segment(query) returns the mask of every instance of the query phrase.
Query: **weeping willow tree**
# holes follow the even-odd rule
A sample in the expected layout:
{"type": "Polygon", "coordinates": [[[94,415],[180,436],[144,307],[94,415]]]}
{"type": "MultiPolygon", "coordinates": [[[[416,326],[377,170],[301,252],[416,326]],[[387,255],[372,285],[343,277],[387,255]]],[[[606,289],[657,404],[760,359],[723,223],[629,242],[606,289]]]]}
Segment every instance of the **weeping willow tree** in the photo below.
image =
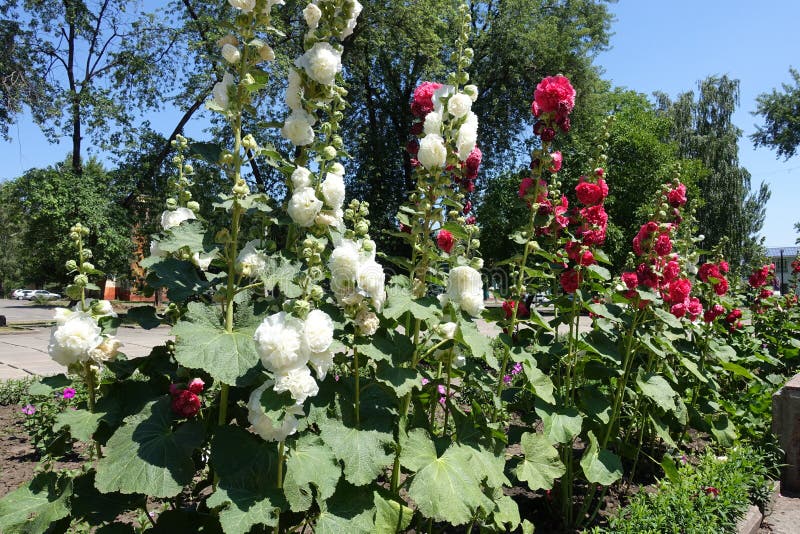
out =
{"type": "Polygon", "coordinates": [[[738,143],[743,131],[733,124],[732,117],[739,104],[739,81],[725,76],[712,76],[698,83],[697,93],[691,91],[680,94],[673,102],[663,94],[658,95],[659,105],[672,119],[672,137],[678,145],[679,157],[700,161],[708,172],[699,183],[702,205],[698,212],[698,223],[700,231],[705,237],[702,247],[707,249],[724,242],[724,253],[734,266],[748,263],[759,254],[762,244],[758,236],[764,221],[765,206],[770,194],[768,186],[762,182],[757,192],[751,192],[751,175],[739,162],[738,143]]]}

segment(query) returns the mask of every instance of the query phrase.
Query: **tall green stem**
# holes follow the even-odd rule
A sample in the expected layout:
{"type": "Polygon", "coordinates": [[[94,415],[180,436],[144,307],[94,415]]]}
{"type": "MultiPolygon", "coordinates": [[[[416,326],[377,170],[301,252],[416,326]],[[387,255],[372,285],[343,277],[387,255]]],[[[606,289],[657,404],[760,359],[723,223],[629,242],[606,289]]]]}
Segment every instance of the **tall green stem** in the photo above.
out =
{"type": "Polygon", "coordinates": [[[354,377],[355,399],[355,410],[356,428],[360,428],[360,393],[359,358],[358,349],[354,346],[354,354],[353,369],[354,377]]]}

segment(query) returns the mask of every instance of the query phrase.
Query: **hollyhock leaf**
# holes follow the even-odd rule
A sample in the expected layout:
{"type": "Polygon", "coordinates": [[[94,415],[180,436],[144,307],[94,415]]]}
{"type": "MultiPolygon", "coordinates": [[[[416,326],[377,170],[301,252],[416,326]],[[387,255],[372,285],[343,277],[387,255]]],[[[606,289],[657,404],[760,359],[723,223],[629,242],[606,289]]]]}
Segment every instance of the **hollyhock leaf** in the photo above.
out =
{"type": "Polygon", "coordinates": [[[172,228],[164,234],[166,234],[158,243],[159,248],[166,252],[176,252],[185,247],[186,247],[192,252],[197,252],[207,250],[204,242],[210,242],[210,236],[206,236],[206,232],[203,226],[203,223],[197,220],[187,220],[172,228]]]}
{"type": "Polygon", "coordinates": [[[700,382],[705,384],[708,383],[709,379],[703,372],[701,372],[698,366],[695,362],[688,359],[682,356],[679,356],[679,360],[683,366],[697,378],[700,382]]]}
{"type": "Polygon", "coordinates": [[[277,286],[284,295],[289,298],[294,298],[299,297],[302,293],[302,289],[293,282],[301,267],[300,263],[294,263],[282,256],[276,257],[269,257],[266,268],[261,279],[264,285],[265,291],[271,291],[277,286]]]}
{"type": "Polygon", "coordinates": [[[369,430],[360,430],[344,426],[339,420],[329,419],[320,424],[321,437],[325,444],[330,448],[337,460],[343,463],[345,480],[355,486],[362,486],[371,482],[391,463],[393,457],[386,452],[387,447],[393,442],[392,434],[369,430]]]}
{"type": "MultiPolygon", "coordinates": [[[[471,235],[469,235],[461,224],[454,222],[447,222],[441,227],[445,230],[449,231],[455,238],[465,240],[469,239],[471,235]]],[[[454,207],[460,209],[460,206],[454,204],[454,207]]]]}
{"type": "Polygon", "coordinates": [[[555,404],[555,399],[553,395],[554,387],[551,379],[536,366],[536,361],[533,355],[524,350],[520,347],[514,347],[510,358],[515,362],[519,362],[523,364],[523,371],[528,379],[529,384],[533,387],[534,391],[539,398],[549,404],[555,404]]]}
{"type": "Polygon", "coordinates": [[[108,522],[113,522],[121,513],[139,508],[145,504],[145,497],[140,495],[126,495],[118,492],[106,493],[101,493],[95,488],[96,471],[92,470],[74,479],[73,484],[73,497],[71,501],[71,516],[82,520],[93,526],[98,526],[108,522]]]}
{"type": "Polygon", "coordinates": [[[155,307],[151,306],[138,306],[128,310],[127,315],[127,319],[134,321],[145,330],[149,330],[158,327],[162,323],[162,319],[158,317],[155,307]]]}
{"type": "Polygon", "coordinates": [[[745,368],[735,363],[722,360],[719,362],[721,367],[727,371],[729,371],[738,376],[740,376],[751,380],[755,378],[753,374],[745,368]]]}
{"type": "Polygon", "coordinates": [[[654,314],[665,323],[670,327],[679,329],[683,328],[683,327],[679,319],[669,312],[660,308],[653,308],[654,314]]]}
{"type": "Polygon", "coordinates": [[[209,284],[199,278],[196,267],[190,262],[171,258],[159,259],[155,263],[147,264],[149,280],[153,275],[156,279],[149,284],[154,287],[166,287],[168,291],[168,298],[173,301],[183,301],[206,290],[209,284]]]}
{"type": "Polygon", "coordinates": [[[100,421],[104,414],[102,413],[93,413],[86,410],[67,410],[58,414],[52,431],[58,431],[65,427],[69,427],[69,432],[72,437],[81,441],[89,441],[96,430],[100,421]]]}
{"type": "Polygon", "coordinates": [[[588,482],[609,486],[622,477],[622,468],[621,459],[617,455],[606,449],[600,449],[596,438],[593,431],[589,431],[589,446],[585,451],[581,459],[580,464],[584,474],[588,482]]]}
{"type": "Polygon", "coordinates": [[[467,319],[461,314],[458,319],[459,328],[456,334],[456,339],[463,345],[469,348],[475,357],[483,359],[493,369],[497,370],[499,367],[497,360],[494,356],[494,351],[491,342],[491,338],[481,333],[478,328],[476,323],[467,319]]]}
{"type": "Polygon", "coordinates": [[[482,491],[480,482],[475,475],[472,452],[468,448],[455,445],[447,449],[441,457],[436,457],[418,470],[414,476],[407,494],[417,505],[422,514],[437,521],[445,521],[455,525],[465,524],[471,520],[478,509],[490,510],[494,508],[493,502],[482,491]]]}
{"type": "Polygon", "coordinates": [[[383,329],[369,338],[359,338],[356,344],[359,354],[365,355],[374,361],[392,361],[397,364],[404,362],[409,361],[414,351],[413,345],[407,336],[403,336],[396,332],[390,332],[383,329]]]}
{"type": "Polygon", "coordinates": [[[601,317],[613,320],[620,316],[622,311],[620,307],[612,304],[592,303],[588,303],[583,306],[593,313],[601,317]]]}
{"type": "Polygon", "coordinates": [[[436,448],[428,433],[424,429],[416,428],[406,433],[401,435],[400,443],[401,447],[400,461],[402,466],[412,471],[418,471],[435,460],[437,456],[436,448]]]}
{"type": "Polygon", "coordinates": [[[584,412],[590,417],[596,418],[600,422],[605,425],[609,423],[611,414],[612,406],[610,402],[600,391],[596,386],[587,386],[581,389],[579,399],[579,403],[584,412]]]}
{"type": "Polygon", "coordinates": [[[492,515],[492,521],[499,531],[510,532],[514,531],[520,523],[520,519],[519,508],[517,504],[511,497],[504,495],[500,491],[500,496],[494,500],[496,507],[492,515]]]}
{"type": "Polygon", "coordinates": [[[73,385],[73,381],[64,374],[60,374],[42,378],[37,382],[35,382],[28,388],[28,393],[33,396],[52,396],[57,391],[73,385]]]}
{"type": "Polygon", "coordinates": [[[279,510],[287,510],[288,506],[281,492],[275,485],[278,462],[276,444],[264,442],[251,433],[239,428],[228,426],[217,430],[211,444],[211,461],[219,480],[216,491],[208,498],[207,505],[211,508],[225,507],[219,511],[219,518],[225,532],[236,533],[247,533],[255,524],[264,524],[270,526],[277,526],[279,510]]]}
{"type": "Polygon", "coordinates": [[[192,301],[188,306],[188,312],[172,329],[170,333],[176,336],[175,345],[175,359],[182,365],[189,368],[206,370],[214,379],[230,385],[243,386],[252,383],[255,378],[259,357],[253,338],[254,324],[228,332],[221,326],[216,308],[192,301]]]}
{"type": "Polygon", "coordinates": [[[155,497],[172,497],[180,493],[185,485],[190,483],[195,473],[195,466],[192,460],[192,452],[202,444],[205,432],[202,423],[198,421],[190,421],[182,424],[173,430],[173,417],[169,398],[165,396],[156,401],[146,404],[141,412],[125,419],[125,424],[118,429],[109,440],[105,452],[106,456],[99,461],[97,469],[96,488],[102,492],[140,493],[155,497]]]}
{"type": "Polygon", "coordinates": [[[489,488],[499,489],[505,486],[510,486],[511,483],[504,473],[505,463],[505,459],[504,455],[496,455],[487,449],[463,445],[452,445],[464,449],[464,453],[470,455],[473,472],[473,476],[480,482],[484,482],[489,488]]]}
{"type": "Polygon", "coordinates": [[[203,142],[194,142],[189,144],[189,154],[196,156],[212,164],[218,164],[223,150],[221,146],[215,143],[203,142]]]}
{"type": "Polygon", "coordinates": [[[681,480],[681,477],[676,464],[674,460],[668,453],[664,453],[662,460],[660,464],[665,474],[670,481],[674,484],[679,484],[681,480]]]}
{"type": "Polygon", "coordinates": [[[647,374],[640,368],[636,378],[636,383],[644,396],[648,397],[658,406],[662,409],[668,412],[673,412],[677,409],[674,398],[676,393],[669,384],[662,376],[653,374],[647,374]]]}
{"type": "Polygon", "coordinates": [[[521,481],[527,483],[531,491],[542,489],[552,489],[554,480],[564,474],[566,470],[559,457],[557,449],[552,445],[547,437],[541,434],[525,433],[521,436],[520,443],[524,459],[517,466],[514,471],[515,476],[521,481]]]}
{"type": "MultiPolygon", "coordinates": [[[[156,526],[147,530],[147,534],[172,534],[182,532],[187,532],[209,534],[222,534],[223,531],[220,525],[218,518],[210,514],[204,514],[198,513],[194,510],[169,509],[160,513],[156,521],[156,526]]],[[[96,534],[104,534],[99,529],[96,534]]]]}
{"type": "Polygon", "coordinates": [[[592,274],[592,278],[593,277],[602,281],[607,281],[611,279],[611,274],[609,270],[596,264],[585,267],[585,270],[592,274]]]}
{"type": "Polygon", "coordinates": [[[575,408],[559,407],[555,407],[545,403],[541,399],[537,399],[535,403],[535,408],[536,412],[542,419],[544,426],[544,435],[554,443],[570,443],[580,433],[583,419],[575,408]]]}
{"type": "Polygon", "coordinates": [[[392,534],[405,531],[409,526],[413,517],[414,511],[405,505],[394,500],[384,499],[378,492],[374,492],[374,504],[376,508],[376,513],[374,527],[375,534],[392,534]]]}
{"type": "Polygon", "coordinates": [[[421,388],[421,383],[419,371],[410,368],[398,367],[387,362],[378,362],[375,377],[378,381],[392,389],[396,395],[398,399],[403,397],[415,388],[421,388]]]}
{"type": "Polygon", "coordinates": [[[728,361],[737,359],[737,354],[736,350],[729,345],[725,344],[721,344],[715,340],[711,339],[708,345],[709,349],[714,356],[719,359],[723,361],[728,361]]]}
{"type": "Polygon", "coordinates": [[[372,496],[361,488],[353,486],[341,480],[332,498],[320,503],[320,512],[314,530],[315,534],[370,534],[374,532],[374,524],[375,506],[372,496]]]}
{"type": "Polygon", "coordinates": [[[723,446],[729,447],[733,445],[737,437],[735,426],[730,421],[727,415],[721,415],[716,417],[711,421],[710,430],[719,444],[723,446]]]}
{"type": "Polygon", "coordinates": [[[67,476],[60,476],[56,473],[51,471],[38,474],[31,481],[0,499],[0,531],[7,534],[22,534],[46,532],[52,523],[69,515],[70,511],[69,501],[73,491],[73,480],[67,476]]]}
{"type": "Polygon", "coordinates": [[[398,319],[407,312],[410,312],[414,318],[424,321],[437,319],[440,315],[440,307],[437,299],[429,297],[425,297],[420,299],[414,299],[410,288],[395,286],[389,286],[387,289],[387,303],[383,313],[385,317],[392,319],[398,319]]]}
{"type": "Polygon", "coordinates": [[[674,448],[678,448],[674,441],[670,433],[670,429],[668,425],[657,416],[651,413],[647,416],[651,422],[657,436],[663,440],[666,444],[674,448]]]}
{"type": "Polygon", "coordinates": [[[298,439],[294,447],[288,451],[284,488],[287,499],[293,512],[305,511],[311,503],[312,486],[313,484],[317,502],[321,503],[328,499],[333,493],[341,476],[341,469],[332,451],[319,437],[312,435],[305,435],[298,439]]]}

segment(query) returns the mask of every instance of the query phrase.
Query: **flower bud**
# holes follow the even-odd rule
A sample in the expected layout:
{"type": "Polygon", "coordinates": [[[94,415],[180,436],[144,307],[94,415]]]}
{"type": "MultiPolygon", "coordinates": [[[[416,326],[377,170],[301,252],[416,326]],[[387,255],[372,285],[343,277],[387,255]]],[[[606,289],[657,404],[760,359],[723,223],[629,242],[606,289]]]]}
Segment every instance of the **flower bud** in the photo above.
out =
{"type": "Polygon", "coordinates": [[[200,206],[198,202],[196,201],[191,201],[187,203],[187,208],[196,213],[200,210],[200,206]]]}
{"type": "Polygon", "coordinates": [[[254,77],[249,73],[248,73],[243,76],[242,81],[241,83],[246,86],[250,85],[254,85],[256,83],[254,77]]]}
{"type": "Polygon", "coordinates": [[[176,208],[178,204],[177,200],[171,197],[166,200],[166,204],[167,208],[171,210],[176,208]]]}
{"type": "Polygon", "coordinates": [[[375,242],[369,239],[362,241],[362,249],[367,252],[372,252],[376,247],[375,242]]]}
{"type": "Polygon", "coordinates": [[[247,134],[242,140],[242,145],[245,149],[250,150],[255,150],[258,148],[258,144],[252,135],[253,134],[247,134]]]}
{"type": "Polygon", "coordinates": [[[264,46],[259,47],[258,52],[260,58],[264,61],[272,61],[276,58],[274,51],[268,44],[264,44],[264,46]]]}
{"type": "Polygon", "coordinates": [[[72,272],[78,269],[76,260],[68,260],[65,265],[66,268],[68,272],[72,272]]]}
{"type": "Polygon", "coordinates": [[[342,149],[344,145],[342,137],[338,135],[334,135],[331,139],[331,144],[337,149],[342,149]]]}
{"type": "Polygon", "coordinates": [[[82,259],[87,260],[85,259],[89,259],[93,257],[93,253],[91,249],[85,248],[82,251],[82,259]]]}
{"type": "Polygon", "coordinates": [[[369,226],[367,222],[363,220],[361,220],[356,224],[354,229],[357,235],[362,235],[360,236],[366,235],[369,231],[369,226]]]}
{"type": "Polygon", "coordinates": [[[293,312],[298,316],[302,318],[305,318],[309,311],[310,311],[311,307],[309,302],[305,300],[297,300],[294,304],[293,308],[293,312]]]}
{"type": "Polygon", "coordinates": [[[321,300],[324,296],[324,289],[320,286],[315,284],[310,287],[309,294],[313,300],[317,301],[321,300]]]}
{"type": "Polygon", "coordinates": [[[247,196],[250,192],[249,186],[247,184],[244,180],[240,179],[232,189],[234,195],[241,197],[247,196]]]}
{"type": "Polygon", "coordinates": [[[471,260],[470,264],[474,269],[479,270],[483,268],[484,264],[484,262],[482,258],[476,257],[471,260]]]}
{"type": "Polygon", "coordinates": [[[74,277],[74,284],[80,287],[84,287],[88,285],[89,281],[87,276],[83,274],[79,274],[74,277]]]}
{"type": "Polygon", "coordinates": [[[476,239],[472,239],[470,243],[471,248],[472,248],[476,249],[480,247],[480,240],[476,239]]]}
{"type": "Polygon", "coordinates": [[[92,264],[88,262],[83,262],[81,266],[81,270],[84,271],[90,271],[94,270],[95,266],[92,264]]]}
{"type": "Polygon", "coordinates": [[[314,265],[308,269],[308,274],[311,279],[316,280],[320,279],[322,278],[324,274],[321,267],[318,265],[314,265]]]}
{"type": "Polygon", "coordinates": [[[331,160],[335,158],[337,153],[337,152],[336,148],[330,145],[325,147],[322,151],[322,155],[323,159],[327,160],[331,160]]]}
{"type": "Polygon", "coordinates": [[[80,240],[80,234],[77,232],[71,232],[69,233],[69,237],[72,241],[76,241],[76,242],[80,240]]]}

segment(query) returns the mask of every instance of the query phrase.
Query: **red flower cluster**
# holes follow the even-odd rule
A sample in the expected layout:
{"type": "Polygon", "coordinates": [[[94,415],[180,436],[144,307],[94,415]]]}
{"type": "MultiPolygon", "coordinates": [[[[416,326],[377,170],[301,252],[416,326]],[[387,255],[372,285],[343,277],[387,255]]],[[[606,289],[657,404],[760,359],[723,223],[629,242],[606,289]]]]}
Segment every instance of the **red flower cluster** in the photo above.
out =
{"type": "Polygon", "coordinates": [[[440,83],[426,81],[422,83],[415,89],[411,106],[411,111],[413,115],[419,118],[424,119],[427,114],[433,111],[434,108],[432,98],[435,91],[442,87],[440,83]]]}
{"type": "Polygon", "coordinates": [[[451,232],[443,229],[438,232],[437,237],[437,244],[441,250],[449,254],[452,250],[455,243],[455,239],[451,232]]]}
{"type": "Polygon", "coordinates": [[[576,194],[579,202],[587,206],[593,206],[601,203],[608,195],[609,188],[603,178],[599,177],[596,182],[589,182],[585,176],[581,176],[579,179],[579,183],[576,187],[576,194]]]}
{"type": "Polygon", "coordinates": [[[729,312],[725,319],[725,320],[729,325],[730,330],[741,329],[743,326],[742,320],[741,322],[742,313],[740,309],[736,308],[729,312]]]}
{"type": "Polygon", "coordinates": [[[532,113],[538,118],[544,113],[556,113],[556,120],[560,117],[567,117],[574,107],[576,93],[567,77],[560,75],[544,78],[537,86],[534,92],[534,100],[532,104],[532,113]]]}
{"type": "Polygon", "coordinates": [[[524,302],[520,301],[504,301],[502,305],[503,310],[505,315],[505,319],[511,319],[514,310],[518,305],[517,318],[526,318],[530,316],[530,312],[524,302]]]}
{"type": "Polygon", "coordinates": [[[702,282],[711,284],[716,294],[722,296],[726,294],[729,288],[728,280],[723,276],[728,270],[728,265],[726,261],[721,261],[717,264],[711,263],[706,263],[700,266],[698,272],[698,276],[702,282]]]}
{"type": "Polygon", "coordinates": [[[800,259],[796,259],[791,262],[792,273],[795,274],[800,273],[800,259]]]}
{"type": "Polygon", "coordinates": [[[568,268],[561,273],[559,281],[562,288],[566,293],[575,293],[579,286],[582,279],[581,273],[572,268],[568,268]]]}
{"type": "MultiPolygon", "coordinates": [[[[580,272],[575,270],[575,266],[585,267],[596,263],[591,247],[600,246],[605,242],[608,217],[603,205],[604,200],[608,194],[608,188],[600,173],[596,173],[595,182],[590,182],[586,177],[582,177],[576,189],[579,202],[584,205],[572,219],[564,217],[566,223],[572,222],[578,226],[573,233],[581,241],[570,241],[565,248],[567,257],[574,266],[566,266],[560,277],[560,284],[566,293],[575,293],[582,279],[580,272]]],[[[558,215],[555,220],[558,224],[558,215]]],[[[566,211],[566,203],[563,210],[566,211]]]]}
{"type": "Polygon", "coordinates": [[[753,271],[748,280],[751,287],[756,288],[764,286],[774,275],[775,267],[774,263],[773,264],[765,265],[760,268],[753,271]]]}
{"type": "Polygon", "coordinates": [[[703,318],[706,323],[710,323],[714,321],[714,320],[725,312],[725,310],[723,306],[719,304],[715,304],[707,310],[704,314],[703,318]]]}
{"type": "Polygon", "coordinates": [[[172,398],[171,407],[174,413],[185,418],[190,418],[195,416],[198,412],[201,406],[201,401],[198,395],[202,393],[205,385],[202,379],[196,378],[191,380],[185,389],[182,385],[176,384],[171,384],[169,389],[172,398]]]}
{"type": "Polygon", "coordinates": [[[646,254],[652,250],[659,256],[666,256],[670,254],[672,250],[672,244],[670,235],[675,226],[669,223],[661,225],[654,221],[650,221],[640,227],[639,231],[633,240],[633,251],[638,257],[646,254]]]}
{"type": "Polygon", "coordinates": [[[670,206],[674,208],[681,207],[686,204],[687,200],[686,193],[687,190],[685,184],[679,184],[674,188],[667,192],[667,200],[670,206]]]}

